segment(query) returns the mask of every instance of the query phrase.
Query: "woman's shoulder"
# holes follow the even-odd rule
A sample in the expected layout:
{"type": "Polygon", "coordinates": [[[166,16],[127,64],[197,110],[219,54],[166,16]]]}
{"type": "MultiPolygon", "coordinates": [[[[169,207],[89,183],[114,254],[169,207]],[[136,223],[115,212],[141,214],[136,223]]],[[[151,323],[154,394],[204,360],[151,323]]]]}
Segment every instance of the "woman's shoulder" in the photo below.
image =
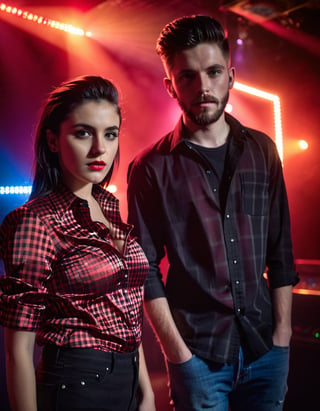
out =
{"type": "Polygon", "coordinates": [[[1,225],[2,229],[10,227],[14,227],[18,224],[22,224],[24,222],[35,220],[40,220],[44,218],[49,214],[52,207],[49,196],[45,196],[30,200],[25,203],[9,212],[4,219],[1,225]]]}

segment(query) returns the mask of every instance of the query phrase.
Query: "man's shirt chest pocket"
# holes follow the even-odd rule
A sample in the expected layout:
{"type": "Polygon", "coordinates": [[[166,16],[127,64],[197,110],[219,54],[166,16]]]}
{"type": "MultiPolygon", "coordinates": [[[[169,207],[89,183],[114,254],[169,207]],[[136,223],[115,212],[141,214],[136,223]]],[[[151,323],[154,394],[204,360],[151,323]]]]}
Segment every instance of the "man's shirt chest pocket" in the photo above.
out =
{"type": "Polygon", "coordinates": [[[268,175],[261,172],[260,173],[248,172],[244,172],[240,174],[241,190],[241,197],[242,211],[246,214],[256,216],[263,216],[267,215],[268,211],[268,203],[269,197],[268,195],[269,177],[268,175]]]}

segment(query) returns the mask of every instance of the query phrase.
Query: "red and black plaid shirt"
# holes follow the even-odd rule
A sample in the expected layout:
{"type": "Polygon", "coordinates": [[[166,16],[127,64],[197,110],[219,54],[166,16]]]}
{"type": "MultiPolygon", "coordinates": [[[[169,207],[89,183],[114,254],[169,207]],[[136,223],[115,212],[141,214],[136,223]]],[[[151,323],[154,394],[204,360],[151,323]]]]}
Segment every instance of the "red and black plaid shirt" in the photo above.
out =
{"type": "Polygon", "coordinates": [[[144,280],[148,272],[148,263],[142,249],[130,234],[131,226],[122,222],[119,211],[118,200],[111,194],[98,186],[94,188],[94,195],[105,215],[114,227],[113,238],[124,240],[123,254],[114,247],[108,230],[104,225],[91,220],[87,202],[78,198],[65,187],[61,186],[56,192],[29,202],[13,211],[5,219],[0,230],[0,255],[4,263],[6,276],[0,279],[0,322],[3,326],[20,330],[37,331],[37,343],[42,345],[47,343],[72,347],[91,347],[107,351],[130,352],[137,348],[141,341],[142,304],[144,280]]]}

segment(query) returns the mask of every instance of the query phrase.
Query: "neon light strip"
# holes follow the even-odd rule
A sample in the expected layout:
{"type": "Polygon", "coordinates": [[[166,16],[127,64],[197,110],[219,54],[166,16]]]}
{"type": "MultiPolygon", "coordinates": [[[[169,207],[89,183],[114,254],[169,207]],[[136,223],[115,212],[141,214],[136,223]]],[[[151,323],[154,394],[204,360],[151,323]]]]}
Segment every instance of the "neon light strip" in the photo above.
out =
{"type": "Polygon", "coordinates": [[[303,289],[297,289],[293,288],[292,292],[295,294],[308,295],[316,295],[320,296],[320,290],[316,290],[315,288],[315,290],[303,289]]]}
{"type": "Polygon", "coordinates": [[[281,161],[283,161],[283,136],[282,132],[281,111],[280,98],[276,95],[266,92],[250,86],[248,86],[238,82],[234,82],[234,88],[238,90],[270,101],[273,103],[274,115],[275,138],[275,142],[278,150],[281,161]]]}
{"type": "MultiPolygon", "coordinates": [[[[0,186],[0,195],[11,195],[26,194],[30,195],[31,193],[32,187],[33,186],[30,185],[26,186],[0,186]]],[[[114,193],[117,191],[117,187],[114,185],[110,185],[105,188],[109,191],[109,192],[114,193]]]]}
{"type": "Polygon", "coordinates": [[[90,37],[91,33],[90,32],[86,32],[82,29],[69,24],[64,23],[44,17],[31,12],[26,11],[21,9],[14,6],[10,6],[4,3],[0,3],[0,11],[29,21],[35,23],[43,25],[52,28],[67,32],[72,34],[81,36],[85,36],[85,35],[90,37]]]}
{"type": "Polygon", "coordinates": [[[21,194],[30,194],[31,192],[32,186],[30,185],[28,186],[0,186],[0,195],[4,195],[21,194]]]}

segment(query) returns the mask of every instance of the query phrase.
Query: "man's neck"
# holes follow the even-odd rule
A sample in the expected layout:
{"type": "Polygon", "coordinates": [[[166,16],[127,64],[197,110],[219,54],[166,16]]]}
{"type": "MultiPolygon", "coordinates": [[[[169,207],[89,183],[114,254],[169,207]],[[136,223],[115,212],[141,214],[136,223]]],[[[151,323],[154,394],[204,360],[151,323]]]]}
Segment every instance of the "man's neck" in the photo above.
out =
{"type": "Polygon", "coordinates": [[[205,127],[198,126],[193,124],[190,125],[189,121],[187,125],[184,121],[184,124],[189,133],[189,140],[194,143],[205,147],[212,148],[221,146],[226,143],[230,128],[228,124],[225,119],[222,115],[218,121],[209,125],[205,127]]]}

